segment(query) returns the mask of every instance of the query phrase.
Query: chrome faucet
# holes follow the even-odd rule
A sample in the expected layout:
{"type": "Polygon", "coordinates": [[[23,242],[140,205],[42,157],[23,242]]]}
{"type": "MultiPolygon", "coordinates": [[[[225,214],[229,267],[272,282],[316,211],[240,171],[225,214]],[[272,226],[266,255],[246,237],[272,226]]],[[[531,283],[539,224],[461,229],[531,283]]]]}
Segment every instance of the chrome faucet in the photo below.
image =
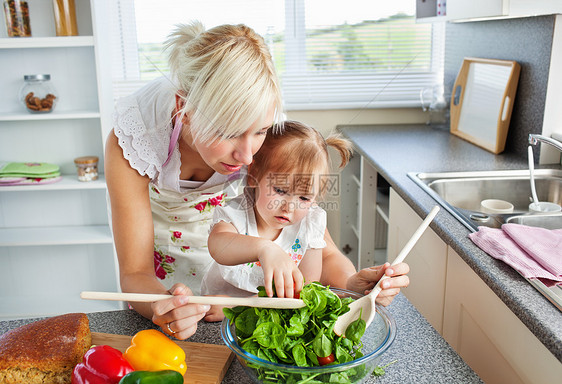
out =
{"type": "Polygon", "coordinates": [[[535,145],[539,142],[550,144],[562,152],[562,142],[559,141],[549,137],[537,134],[529,134],[529,136],[528,140],[530,145],[535,145]]]}

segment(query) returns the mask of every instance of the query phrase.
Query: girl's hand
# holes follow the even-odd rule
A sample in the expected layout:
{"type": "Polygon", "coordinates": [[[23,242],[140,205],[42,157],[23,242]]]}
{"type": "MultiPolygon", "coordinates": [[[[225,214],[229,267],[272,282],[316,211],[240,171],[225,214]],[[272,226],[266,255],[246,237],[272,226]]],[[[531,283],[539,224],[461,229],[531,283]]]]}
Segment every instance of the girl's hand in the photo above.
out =
{"type": "Polygon", "coordinates": [[[381,283],[382,290],[377,297],[376,302],[381,305],[386,306],[390,304],[396,295],[400,292],[400,288],[406,288],[409,284],[409,279],[407,275],[409,268],[408,264],[404,263],[397,264],[391,267],[388,262],[381,266],[375,266],[363,269],[351,276],[347,281],[347,289],[360,293],[366,294],[370,292],[382,276],[386,275],[390,277],[381,283]]]}
{"type": "Polygon", "coordinates": [[[217,305],[213,305],[209,311],[205,314],[204,320],[207,322],[218,322],[223,320],[225,316],[223,310],[224,306],[217,305]]]}
{"type": "Polygon", "coordinates": [[[189,304],[189,296],[193,294],[190,289],[181,283],[177,283],[168,291],[175,297],[168,299],[154,302],[151,305],[153,312],[152,320],[154,324],[159,325],[164,333],[171,335],[180,340],[184,340],[193,335],[196,331],[198,321],[202,319],[210,309],[210,305],[194,304],[189,304]]]}
{"type": "MultiPolygon", "coordinates": [[[[210,309],[206,314],[204,318],[205,322],[216,322],[221,321],[223,320],[225,316],[222,308],[226,308],[228,306],[218,305],[212,305],[210,309]]],[[[228,297],[227,295],[226,295],[213,295],[211,296],[228,297]]]]}
{"type": "Polygon", "coordinates": [[[298,267],[288,254],[279,246],[271,242],[270,245],[263,247],[258,254],[258,259],[262,267],[264,275],[264,283],[266,292],[269,297],[273,297],[273,291],[272,286],[274,281],[277,297],[281,298],[285,297],[289,298],[293,298],[296,291],[300,292],[303,284],[303,276],[298,267]]]}

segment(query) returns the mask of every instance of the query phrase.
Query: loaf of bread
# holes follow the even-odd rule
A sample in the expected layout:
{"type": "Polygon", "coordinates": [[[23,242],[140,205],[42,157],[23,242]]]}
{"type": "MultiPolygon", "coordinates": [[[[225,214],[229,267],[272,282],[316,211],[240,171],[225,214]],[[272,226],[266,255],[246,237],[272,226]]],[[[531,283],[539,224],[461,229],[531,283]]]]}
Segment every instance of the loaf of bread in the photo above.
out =
{"type": "Polygon", "coordinates": [[[31,384],[38,383],[70,383],[73,369],[75,365],[81,362],[84,354],[91,346],[91,336],[88,318],[84,313],[70,313],[41,320],[25,325],[7,332],[0,336],[0,383],[27,383],[31,384]]]}

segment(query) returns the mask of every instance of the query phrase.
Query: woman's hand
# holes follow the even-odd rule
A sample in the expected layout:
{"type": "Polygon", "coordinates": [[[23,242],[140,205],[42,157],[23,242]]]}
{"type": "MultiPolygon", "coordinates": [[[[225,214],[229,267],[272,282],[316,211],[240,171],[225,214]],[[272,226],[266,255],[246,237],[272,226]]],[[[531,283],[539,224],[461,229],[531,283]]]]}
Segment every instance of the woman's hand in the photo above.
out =
{"type": "Polygon", "coordinates": [[[153,323],[160,326],[163,332],[173,336],[180,340],[184,340],[196,333],[198,321],[202,319],[210,309],[210,305],[194,304],[189,303],[189,296],[193,294],[190,289],[181,283],[177,283],[169,291],[174,297],[169,299],[153,302],[151,306],[153,313],[152,319],[153,323]]]}
{"type": "Polygon", "coordinates": [[[290,298],[294,297],[295,291],[300,292],[303,285],[303,276],[298,267],[288,254],[280,247],[272,242],[268,245],[263,247],[259,250],[258,259],[263,269],[265,289],[268,297],[273,297],[273,291],[272,286],[274,281],[277,297],[281,298],[285,297],[290,298]]]}
{"type": "Polygon", "coordinates": [[[396,295],[400,292],[400,288],[406,288],[409,284],[409,279],[407,275],[409,268],[408,264],[404,263],[397,264],[391,267],[388,262],[381,266],[375,266],[363,269],[349,277],[347,281],[346,289],[365,294],[371,291],[382,276],[385,275],[391,277],[381,282],[381,291],[377,297],[376,302],[381,305],[386,306],[390,304],[396,295]]]}

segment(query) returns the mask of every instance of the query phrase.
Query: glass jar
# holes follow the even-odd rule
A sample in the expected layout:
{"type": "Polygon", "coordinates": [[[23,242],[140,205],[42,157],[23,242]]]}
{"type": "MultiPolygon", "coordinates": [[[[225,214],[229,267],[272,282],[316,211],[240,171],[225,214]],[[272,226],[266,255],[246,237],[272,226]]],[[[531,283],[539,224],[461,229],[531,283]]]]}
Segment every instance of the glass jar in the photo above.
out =
{"type": "Polygon", "coordinates": [[[78,35],[78,31],[76,17],[75,4],[75,0],[53,0],[53,5],[55,20],[55,27],[57,36],[74,36],[78,35]]]}
{"type": "Polygon", "coordinates": [[[80,157],[74,159],[75,164],[77,168],[78,178],[79,181],[92,181],[98,179],[98,160],[99,160],[97,156],[86,156],[80,157]]]}
{"type": "Polygon", "coordinates": [[[28,3],[26,1],[14,0],[7,0],[3,2],[8,37],[31,37],[31,32],[28,3]]]}
{"type": "Polygon", "coordinates": [[[56,91],[50,80],[50,74],[44,74],[40,75],[24,75],[24,83],[21,89],[20,88],[19,98],[30,113],[47,113],[53,110],[57,101],[56,91]]]}

